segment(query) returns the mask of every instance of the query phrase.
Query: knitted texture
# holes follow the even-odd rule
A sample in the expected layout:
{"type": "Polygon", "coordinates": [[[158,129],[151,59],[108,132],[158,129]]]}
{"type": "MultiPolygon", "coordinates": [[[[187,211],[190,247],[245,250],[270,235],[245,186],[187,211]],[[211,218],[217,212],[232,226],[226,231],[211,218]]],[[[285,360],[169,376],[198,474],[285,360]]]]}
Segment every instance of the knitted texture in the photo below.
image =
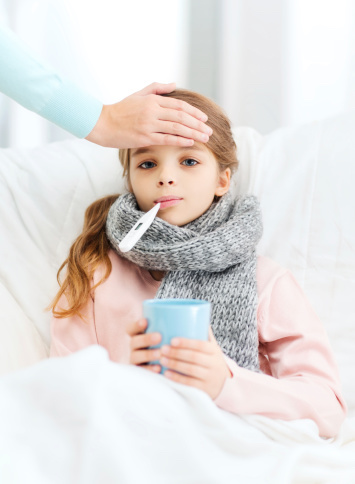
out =
{"type": "Polygon", "coordinates": [[[218,202],[214,202],[203,215],[183,226],[176,226],[156,217],[152,224],[130,252],[122,253],[119,249],[119,243],[143,214],[139,209],[134,195],[129,193],[119,197],[110,208],[106,224],[106,234],[113,248],[118,254],[145,269],[167,271],[157,292],[156,298],[188,298],[208,300],[211,304],[211,327],[214,335],[223,352],[242,367],[259,372],[257,319],[256,246],[261,237],[262,229],[260,206],[256,197],[251,195],[234,199],[228,191],[218,202]]]}

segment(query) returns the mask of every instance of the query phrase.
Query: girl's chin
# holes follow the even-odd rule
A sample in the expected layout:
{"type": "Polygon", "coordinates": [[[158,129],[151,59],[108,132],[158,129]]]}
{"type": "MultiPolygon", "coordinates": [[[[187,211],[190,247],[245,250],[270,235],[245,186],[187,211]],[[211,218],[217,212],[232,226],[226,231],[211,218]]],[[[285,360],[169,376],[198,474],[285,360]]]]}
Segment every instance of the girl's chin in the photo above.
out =
{"type": "Polygon", "coordinates": [[[159,213],[159,218],[172,225],[180,226],[184,225],[189,222],[188,221],[186,218],[187,217],[180,217],[176,215],[165,213],[167,212],[161,211],[163,212],[159,213]]]}
{"type": "Polygon", "coordinates": [[[183,226],[194,220],[194,219],[198,217],[192,218],[186,218],[167,216],[164,215],[162,216],[159,215],[159,218],[172,225],[179,226],[183,226]]]}
{"type": "Polygon", "coordinates": [[[179,226],[183,226],[187,224],[200,217],[209,207],[206,207],[206,210],[202,211],[195,208],[196,213],[192,213],[186,214],[186,208],[179,210],[180,207],[176,206],[173,206],[166,209],[162,210],[158,212],[158,217],[163,220],[172,225],[179,226]]]}

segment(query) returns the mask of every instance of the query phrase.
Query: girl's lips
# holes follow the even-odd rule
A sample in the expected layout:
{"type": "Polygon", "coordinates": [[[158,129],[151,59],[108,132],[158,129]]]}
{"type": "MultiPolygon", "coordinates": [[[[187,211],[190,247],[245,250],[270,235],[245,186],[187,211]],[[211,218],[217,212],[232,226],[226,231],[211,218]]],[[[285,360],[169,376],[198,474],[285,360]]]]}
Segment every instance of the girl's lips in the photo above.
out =
{"type": "Polygon", "coordinates": [[[159,202],[160,204],[160,209],[158,210],[161,210],[165,208],[176,205],[182,201],[182,199],[170,199],[172,200],[168,200],[159,202]]]}

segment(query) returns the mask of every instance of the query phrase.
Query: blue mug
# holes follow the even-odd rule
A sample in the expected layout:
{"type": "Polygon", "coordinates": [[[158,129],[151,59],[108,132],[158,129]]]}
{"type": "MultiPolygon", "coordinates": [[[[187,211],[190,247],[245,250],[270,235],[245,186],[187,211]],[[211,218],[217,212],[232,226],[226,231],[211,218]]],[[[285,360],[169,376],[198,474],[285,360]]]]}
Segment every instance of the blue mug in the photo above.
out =
{"type": "MultiPolygon", "coordinates": [[[[211,303],[207,301],[195,299],[150,299],[143,301],[143,315],[147,320],[148,323],[146,333],[158,332],[162,335],[162,339],[159,344],[149,347],[151,349],[159,348],[164,345],[170,345],[172,337],[181,337],[208,341],[208,331],[210,323],[211,311],[211,303]]],[[[159,360],[155,360],[149,364],[161,364],[159,360]]],[[[160,373],[164,374],[167,368],[163,366],[160,373]]]]}

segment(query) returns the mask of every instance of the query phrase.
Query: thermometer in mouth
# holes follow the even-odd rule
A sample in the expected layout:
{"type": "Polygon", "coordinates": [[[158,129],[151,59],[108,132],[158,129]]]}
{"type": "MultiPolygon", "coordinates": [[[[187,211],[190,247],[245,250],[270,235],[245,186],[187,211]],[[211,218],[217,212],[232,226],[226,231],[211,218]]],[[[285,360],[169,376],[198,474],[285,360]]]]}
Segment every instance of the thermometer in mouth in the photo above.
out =
{"type": "Polygon", "coordinates": [[[122,240],[119,245],[119,249],[123,252],[127,252],[131,250],[136,244],[140,239],[152,223],[160,208],[160,203],[157,203],[155,206],[141,217],[122,240]]]}

